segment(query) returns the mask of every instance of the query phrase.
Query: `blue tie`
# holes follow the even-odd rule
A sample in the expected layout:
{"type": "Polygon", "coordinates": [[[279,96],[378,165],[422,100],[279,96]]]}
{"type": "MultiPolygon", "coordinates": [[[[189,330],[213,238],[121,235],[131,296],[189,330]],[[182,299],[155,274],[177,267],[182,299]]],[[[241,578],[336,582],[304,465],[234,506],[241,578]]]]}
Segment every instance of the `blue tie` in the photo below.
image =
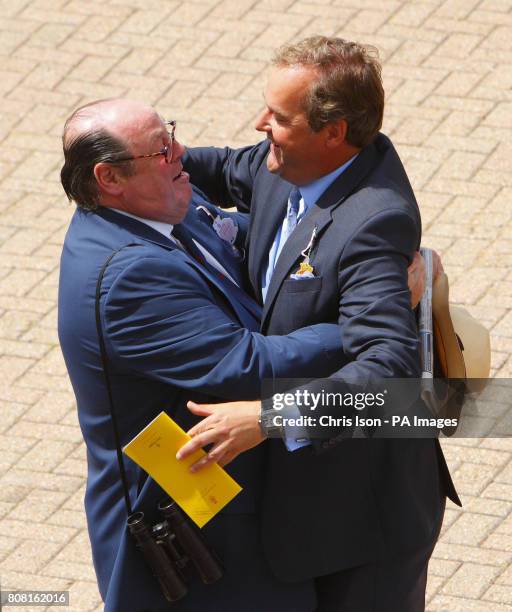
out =
{"type": "Polygon", "coordinates": [[[284,218],[269,252],[269,261],[268,266],[264,273],[262,284],[262,294],[263,300],[265,300],[272,276],[279,257],[284,246],[290,235],[296,227],[298,220],[298,215],[299,207],[302,196],[298,187],[293,187],[289,195],[286,216],[286,224],[284,218]]]}
{"type": "Polygon", "coordinates": [[[295,228],[297,224],[299,207],[301,198],[301,193],[298,187],[293,187],[289,197],[289,205],[287,215],[287,233],[285,237],[284,237],[286,241],[295,228]]]}

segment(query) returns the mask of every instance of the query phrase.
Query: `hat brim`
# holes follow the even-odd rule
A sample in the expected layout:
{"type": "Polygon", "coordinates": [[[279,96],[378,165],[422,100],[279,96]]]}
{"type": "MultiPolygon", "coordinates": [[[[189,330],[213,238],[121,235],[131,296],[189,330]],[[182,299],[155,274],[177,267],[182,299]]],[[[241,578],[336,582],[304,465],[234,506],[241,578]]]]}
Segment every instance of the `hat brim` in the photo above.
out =
{"type": "Polygon", "coordinates": [[[451,379],[466,379],[466,370],[464,358],[461,345],[458,338],[451,318],[449,302],[449,288],[448,279],[445,273],[440,273],[433,284],[432,295],[432,309],[434,340],[434,344],[439,367],[443,377],[451,379]]]}
{"type": "Polygon", "coordinates": [[[440,273],[433,285],[432,305],[434,340],[438,363],[443,376],[450,379],[466,379],[466,385],[469,391],[480,391],[484,388],[490,374],[491,352],[489,333],[485,327],[470,315],[464,307],[449,305],[449,286],[446,274],[440,273]]]}

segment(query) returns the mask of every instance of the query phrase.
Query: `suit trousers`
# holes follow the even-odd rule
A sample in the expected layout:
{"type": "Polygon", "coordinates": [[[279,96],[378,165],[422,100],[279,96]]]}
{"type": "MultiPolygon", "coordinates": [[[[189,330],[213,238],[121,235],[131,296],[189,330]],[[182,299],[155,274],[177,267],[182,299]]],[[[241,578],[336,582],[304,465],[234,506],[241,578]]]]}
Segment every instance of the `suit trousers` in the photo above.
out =
{"type": "Polygon", "coordinates": [[[194,571],[194,578],[188,582],[189,592],[184,598],[163,608],[149,608],[140,612],[308,612],[315,610],[315,594],[313,580],[306,580],[296,583],[284,583],[274,576],[266,560],[261,541],[259,520],[256,514],[220,514],[202,529],[206,540],[219,557],[224,567],[224,575],[218,582],[208,585],[203,584],[194,571]]]}
{"type": "Polygon", "coordinates": [[[386,556],[374,563],[351,568],[315,579],[318,605],[315,612],[423,612],[425,608],[425,598],[428,564],[438,538],[444,514],[445,501],[443,506],[439,522],[432,540],[426,545],[403,556],[386,556]]]}

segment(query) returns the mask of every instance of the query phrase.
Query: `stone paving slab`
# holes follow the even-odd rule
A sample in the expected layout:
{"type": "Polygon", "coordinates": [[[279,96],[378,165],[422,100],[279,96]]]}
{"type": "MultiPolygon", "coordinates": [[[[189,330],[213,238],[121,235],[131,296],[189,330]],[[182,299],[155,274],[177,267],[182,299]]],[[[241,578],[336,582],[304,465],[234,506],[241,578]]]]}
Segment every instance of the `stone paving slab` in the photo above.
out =
{"type": "MultiPolygon", "coordinates": [[[[340,35],[376,45],[383,59],[387,106],[384,129],[394,140],[418,196],[424,223],[424,243],[440,251],[451,281],[452,299],[464,305],[490,328],[493,346],[493,375],[506,378],[512,374],[512,146],[512,0],[286,0],[3,0],[0,7],[0,360],[2,366],[0,444],[0,582],[4,589],[70,589],[71,610],[102,610],[93,573],[83,511],[85,455],[71,389],[60,354],[56,332],[56,296],[60,247],[73,208],[65,202],[58,180],[61,158],[59,137],[64,120],[75,106],[100,97],[136,96],[156,105],[162,114],[179,119],[179,138],[184,143],[240,146],[257,141],[252,125],[260,107],[266,64],[275,45],[314,33],[340,35]]],[[[429,611],[512,611],[512,444],[510,440],[447,440],[444,447],[464,504],[463,510],[448,505],[443,533],[430,567],[428,589],[429,611]]]]}

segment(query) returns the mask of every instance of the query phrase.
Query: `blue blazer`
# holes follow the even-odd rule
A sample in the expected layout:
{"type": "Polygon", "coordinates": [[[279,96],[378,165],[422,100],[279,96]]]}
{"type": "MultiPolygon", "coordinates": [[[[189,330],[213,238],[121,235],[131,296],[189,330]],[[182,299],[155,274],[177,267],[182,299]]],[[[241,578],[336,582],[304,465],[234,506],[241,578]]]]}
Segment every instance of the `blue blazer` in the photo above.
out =
{"type": "MultiPolygon", "coordinates": [[[[103,375],[100,363],[95,317],[95,292],[99,272],[109,255],[122,247],[108,266],[101,287],[100,311],[122,444],[126,443],[163,409],[187,429],[196,421],[185,407],[187,400],[203,401],[259,398],[261,378],[319,375],[324,367],[338,368],[341,346],[340,335],[332,325],[318,325],[283,336],[264,337],[258,330],[258,305],[251,307],[241,298],[239,289],[222,281],[218,274],[200,264],[163,235],[139,221],[101,207],[94,213],[76,209],[66,236],[61,259],[58,326],[60,342],[77,401],[79,421],[87,446],[88,474],[85,504],[94,562],[101,594],[108,610],[122,611],[163,608],[167,605],[125,528],[126,516],[103,375]]],[[[209,216],[197,206],[205,206],[214,216],[220,213],[196,191],[185,224],[192,236],[211,251],[243,288],[244,281],[236,253],[216,235],[209,216]]],[[[224,510],[225,515],[255,513],[265,454],[261,445],[232,462],[229,471],[244,489],[224,510]]],[[[150,521],[156,519],[156,505],[164,493],[136,464],[125,458],[133,511],[143,510],[150,521]]],[[[242,243],[246,221],[245,215],[234,214],[242,243]]],[[[218,531],[226,518],[210,521],[218,531]]],[[[220,542],[229,536],[221,531],[220,542]]]]}
{"type": "MultiPolygon", "coordinates": [[[[420,244],[421,226],[419,210],[405,170],[390,140],[380,133],[372,144],[363,149],[347,170],[335,180],[292,233],[278,259],[263,308],[261,331],[268,334],[286,334],[307,324],[337,320],[343,333],[345,363],[333,376],[343,380],[365,381],[386,378],[407,378],[420,376],[419,342],[407,284],[407,267],[420,244]],[[310,255],[315,277],[297,281],[289,276],[297,270],[315,226],[318,237],[310,255]]],[[[435,538],[446,494],[460,505],[437,440],[387,440],[347,439],[339,429],[326,440],[314,440],[314,445],[289,454],[278,440],[271,440],[262,512],[263,536],[269,562],[278,578],[291,581],[328,574],[423,546],[435,538]]],[[[254,296],[261,300],[261,281],[271,243],[283,219],[292,185],[267,170],[268,140],[242,149],[189,148],[183,162],[202,190],[217,204],[234,205],[251,215],[247,241],[248,271],[254,296]]]]}

